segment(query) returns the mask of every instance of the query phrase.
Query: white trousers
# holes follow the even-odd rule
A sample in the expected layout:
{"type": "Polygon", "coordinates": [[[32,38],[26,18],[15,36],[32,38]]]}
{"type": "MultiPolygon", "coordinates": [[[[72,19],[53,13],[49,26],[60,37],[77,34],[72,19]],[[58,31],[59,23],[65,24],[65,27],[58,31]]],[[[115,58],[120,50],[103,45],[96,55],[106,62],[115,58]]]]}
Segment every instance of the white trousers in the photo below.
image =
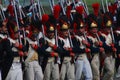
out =
{"type": "Polygon", "coordinates": [[[11,67],[5,80],[23,80],[23,76],[22,72],[21,63],[17,62],[15,63],[13,63],[11,67]]]}
{"type": "Polygon", "coordinates": [[[44,80],[59,80],[59,68],[58,64],[57,64],[53,62],[48,62],[45,69],[44,74],[44,80]]]}
{"type": "Polygon", "coordinates": [[[77,61],[75,63],[75,80],[80,80],[81,78],[82,72],[85,77],[85,80],[92,80],[92,72],[90,64],[87,58],[88,57],[84,57],[84,59],[77,59],[77,61]]]}
{"type": "Polygon", "coordinates": [[[65,80],[67,77],[67,80],[75,80],[75,74],[74,63],[71,63],[70,61],[65,63],[63,61],[60,74],[60,80],[65,80]]]}
{"type": "Polygon", "coordinates": [[[24,71],[25,76],[25,80],[43,80],[43,74],[42,69],[38,62],[39,61],[31,61],[33,62],[29,62],[25,63],[25,73],[24,71]]]}

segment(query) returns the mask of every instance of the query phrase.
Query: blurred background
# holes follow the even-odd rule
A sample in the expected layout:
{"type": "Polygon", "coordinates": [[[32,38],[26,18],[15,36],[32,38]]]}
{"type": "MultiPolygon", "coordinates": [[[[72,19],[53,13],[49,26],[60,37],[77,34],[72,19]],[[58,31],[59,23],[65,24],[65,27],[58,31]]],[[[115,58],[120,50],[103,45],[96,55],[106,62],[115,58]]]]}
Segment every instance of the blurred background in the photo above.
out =
{"type": "MultiPolygon", "coordinates": [[[[49,5],[49,0],[39,0],[43,6],[44,9],[45,9],[45,13],[48,13],[49,14],[50,13],[50,5],[49,5]]],[[[101,0],[85,0],[88,7],[90,13],[92,12],[92,6],[91,5],[96,2],[99,2],[101,4],[101,0]]],[[[30,2],[31,0],[15,0],[20,2],[20,5],[24,7],[24,6],[30,5],[30,2]]],[[[2,0],[2,5],[4,5],[4,7],[7,7],[8,4],[9,4],[9,0],[2,0]]],[[[107,0],[107,1],[109,1],[109,2],[115,2],[116,0],[107,0]]],[[[59,0],[54,0],[55,4],[57,4],[59,0]]],[[[106,0],[103,0],[104,1],[104,6],[106,1],[106,0]]],[[[34,1],[37,1],[37,0],[34,0],[34,1]]],[[[81,1],[82,1],[82,0],[81,1]]],[[[83,0],[84,1],[84,0],[83,0]]]]}

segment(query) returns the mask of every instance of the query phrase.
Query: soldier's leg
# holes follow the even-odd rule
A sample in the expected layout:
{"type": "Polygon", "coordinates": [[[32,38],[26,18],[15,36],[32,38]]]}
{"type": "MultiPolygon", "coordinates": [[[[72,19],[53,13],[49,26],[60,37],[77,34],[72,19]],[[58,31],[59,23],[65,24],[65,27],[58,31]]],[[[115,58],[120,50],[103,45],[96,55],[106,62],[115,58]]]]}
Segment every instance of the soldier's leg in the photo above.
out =
{"type": "Polygon", "coordinates": [[[23,80],[23,76],[21,67],[21,63],[13,63],[7,76],[5,80],[23,80]]]}
{"type": "Polygon", "coordinates": [[[18,73],[16,73],[16,77],[17,76],[15,80],[23,80],[23,78],[22,69],[19,69],[18,73]]]}
{"type": "Polygon", "coordinates": [[[83,60],[77,60],[75,63],[75,80],[80,80],[81,78],[83,67],[83,60]]]}
{"type": "Polygon", "coordinates": [[[98,55],[94,55],[94,56],[91,62],[91,66],[93,75],[93,80],[100,80],[100,76],[99,67],[100,64],[98,55]]]}
{"type": "Polygon", "coordinates": [[[117,72],[115,76],[115,80],[120,80],[120,65],[117,70],[117,72]]]}
{"type": "Polygon", "coordinates": [[[104,62],[105,75],[104,75],[102,80],[110,80],[114,73],[114,71],[112,67],[111,60],[110,61],[111,57],[106,57],[105,61],[104,62]]]}
{"type": "Polygon", "coordinates": [[[114,59],[111,55],[111,62],[110,60],[113,72],[113,74],[110,80],[113,80],[115,75],[115,57],[114,59]]]}
{"type": "Polygon", "coordinates": [[[84,59],[83,68],[83,73],[85,77],[85,80],[92,80],[92,72],[90,64],[88,60],[86,59],[88,58],[84,59]]]}
{"type": "Polygon", "coordinates": [[[67,65],[67,79],[70,80],[75,80],[75,67],[74,63],[68,62],[67,65]]]}
{"type": "Polygon", "coordinates": [[[24,75],[25,73],[24,79],[27,80],[34,80],[34,75],[33,62],[29,62],[25,63],[25,68],[24,75]]]}
{"type": "Polygon", "coordinates": [[[43,74],[42,69],[37,60],[35,63],[34,61],[34,64],[35,68],[34,66],[35,72],[35,80],[43,80],[43,74]]]}
{"type": "Polygon", "coordinates": [[[52,79],[50,80],[59,80],[59,68],[58,64],[53,62],[52,65],[52,79]]]}
{"type": "Polygon", "coordinates": [[[47,63],[44,73],[44,80],[50,80],[51,74],[51,62],[50,62],[48,63],[47,63]]]}
{"type": "Polygon", "coordinates": [[[67,69],[66,64],[68,63],[62,63],[60,74],[60,80],[64,80],[66,75],[66,67],[67,69]]]}

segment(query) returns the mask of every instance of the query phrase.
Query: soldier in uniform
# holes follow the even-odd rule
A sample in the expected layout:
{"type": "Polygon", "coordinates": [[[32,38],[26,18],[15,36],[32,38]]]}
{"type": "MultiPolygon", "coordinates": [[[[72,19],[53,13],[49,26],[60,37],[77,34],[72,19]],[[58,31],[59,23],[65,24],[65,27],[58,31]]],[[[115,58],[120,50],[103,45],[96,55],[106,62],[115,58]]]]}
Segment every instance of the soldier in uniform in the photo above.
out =
{"type": "Polygon", "coordinates": [[[48,46],[45,48],[45,58],[47,61],[47,63],[45,67],[44,74],[44,80],[59,80],[59,66],[57,62],[58,54],[58,50],[56,50],[57,46],[56,47],[55,33],[54,35],[55,31],[54,25],[50,24],[50,26],[48,23],[47,29],[47,33],[45,39],[47,43],[46,45],[48,46]]]}
{"type": "Polygon", "coordinates": [[[46,32],[45,43],[46,44],[42,46],[46,46],[44,54],[45,54],[44,57],[47,61],[46,62],[46,66],[44,65],[45,66],[44,75],[44,80],[59,80],[59,64],[57,63],[57,59],[59,54],[58,54],[60,50],[56,44],[56,41],[55,36],[56,38],[55,33],[55,26],[54,22],[55,24],[54,20],[52,24],[52,22],[50,22],[55,19],[51,16],[53,15],[50,15],[49,20],[46,24],[46,29],[47,27],[46,32]]]}
{"type": "MultiPolygon", "coordinates": [[[[24,53],[22,52],[18,51],[20,52],[13,51],[11,47],[11,43],[9,42],[14,42],[10,40],[13,40],[9,37],[8,36],[8,30],[6,25],[9,24],[5,21],[3,21],[2,26],[2,30],[0,35],[2,36],[0,36],[2,39],[2,44],[1,42],[2,48],[1,50],[3,51],[1,52],[3,57],[2,68],[1,66],[2,72],[2,80],[7,80],[6,75],[8,78],[9,74],[8,72],[12,70],[9,69],[12,67],[12,63],[14,59],[15,56],[18,56],[24,53]]],[[[18,45],[15,45],[15,47],[18,47],[18,45]]],[[[14,44],[16,44],[15,42],[14,44]]],[[[14,76],[16,76],[15,74],[14,76]]]]}
{"type": "Polygon", "coordinates": [[[23,80],[22,67],[20,60],[20,56],[23,56],[24,55],[22,49],[23,51],[23,47],[21,43],[19,43],[19,35],[20,37],[19,32],[17,28],[18,27],[14,27],[13,32],[14,30],[14,39],[9,40],[12,42],[9,42],[13,45],[11,45],[12,49],[13,52],[17,52],[20,54],[14,55],[14,56],[11,68],[10,69],[6,78],[6,80],[23,80]],[[12,40],[14,41],[11,41],[12,40]],[[14,44],[14,42],[15,42],[15,43],[14,44]]]}
{"type": "Polygon", "coordinates": [[[28,52],[25,60],[25,65],[24,76],[25,80],[43,80],[43,74],[41,66],[39,64],[38,60],[38,56],[41,55],[42,52],[38,50],[42,50],[38,47],[38,43],[37,39],[38,31],[37,33],[35,29],[32,33],[32,34],[29,39],[28,37],[27,40],[29,44],[28,48],[28,52]]]}
{"type": "Polygon", "coordinates": [[[59,37],[60,41],[59,47],[60,46],[63,50],[62,51],[64,52],[60,53],[60,55],[62,62],[60,74],[60,80],[66,80],[64,79],[71,80],[75,80],[75,73],[74,64],[74,60],[73,56],[74,58],[74,53],[70,50],[72,50],[71,47],[72,49],[72,44],[70,43],[72,43],[70,39],[69,32],[69,24],[66,22],[68,21],[66,17],[66,16],[63,15],[60,19],[61,19],[60,25],[61,29],[61,37],[59,37]]]}
{"type": "Polygon", "coordinates": [[[100,46],[102,42],[99,40],[97,35],[98,31],[98,25],[94,17],[91,17],[88,24],[89,26],[89,34],[88,35],[90,46],[92,57],[91,64],[93,75],[93,80],[100,80],[100,70],[99,72],[100,64],[99,57],[99,53],[104,51],[104,49],[105,48],[101,47],[100,46]]]}
{"type": "Polygon", "coordinates": [[[75,36],[76,41],[73,42],[75,43],[73,43],[75,47],[76,51],[75,49],[74,52],[76,55],[75,70],[75,80],[80,80],[81,78],[82,72],[84,74],[85,78],[85,80],[92,80],[92,72],[90,64],[87,57],[88,54],[90,59],[90,48],[89,50],[90,45],[87,40],[87,34],[85,32],[85,23],[82,19],[78,19],[80,20],[77,20],[76,25],[77,23],[77,32],[75,36]]]}
{"type": "Polygon", "coordinates": [[[111,35],[112,31],[111,32],[112,24],[112,18],[110,14],[111,13],[105,13],[104,16],[104,21],[103,19],[104,25],[104,29],[102,30],[102,34],[101,34],[105,39],[105,44],[107,45],[104,45],[106,56],[105,60],[104,61],[104,71],[105,69],[104,75],[102,80],[113,80],[114,72],[115,65],[116,49],[114,45],[113,35],[111,35]]]}

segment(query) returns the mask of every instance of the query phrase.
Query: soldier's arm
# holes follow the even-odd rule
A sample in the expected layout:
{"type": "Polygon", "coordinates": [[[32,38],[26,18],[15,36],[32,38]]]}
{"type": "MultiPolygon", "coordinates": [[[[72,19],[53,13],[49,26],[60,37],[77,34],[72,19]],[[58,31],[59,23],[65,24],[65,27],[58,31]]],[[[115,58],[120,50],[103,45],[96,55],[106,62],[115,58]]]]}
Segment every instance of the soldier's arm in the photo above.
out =
{"type": "Polygon", "coordinates": [[[75,47],[72,48],[73,52],[77,54],[80,53],[85,53],[86,52],[85,48],[81,49],[80,46],[80,42],[78,40],[74,39],[73,40],[73,46],[75,47]]]}
{"type": "Polygon", "coordinates": [[[10,46],[10,41],[9,40],[5,40],[4,43],[4,48],[8,56],[12,56],[12,57],[16,56],[20,56],[20,54],[17,50],[16,52],[12,51],[11,44],[10,46]]]}
{"type": "Polygon", "coordinates": [[[94,48],[93,43],[89,38],[88,42],[90,43],[90,49],[92,54],[100,52],[100,51],[99,47],[95,47],[94,48]]]}

